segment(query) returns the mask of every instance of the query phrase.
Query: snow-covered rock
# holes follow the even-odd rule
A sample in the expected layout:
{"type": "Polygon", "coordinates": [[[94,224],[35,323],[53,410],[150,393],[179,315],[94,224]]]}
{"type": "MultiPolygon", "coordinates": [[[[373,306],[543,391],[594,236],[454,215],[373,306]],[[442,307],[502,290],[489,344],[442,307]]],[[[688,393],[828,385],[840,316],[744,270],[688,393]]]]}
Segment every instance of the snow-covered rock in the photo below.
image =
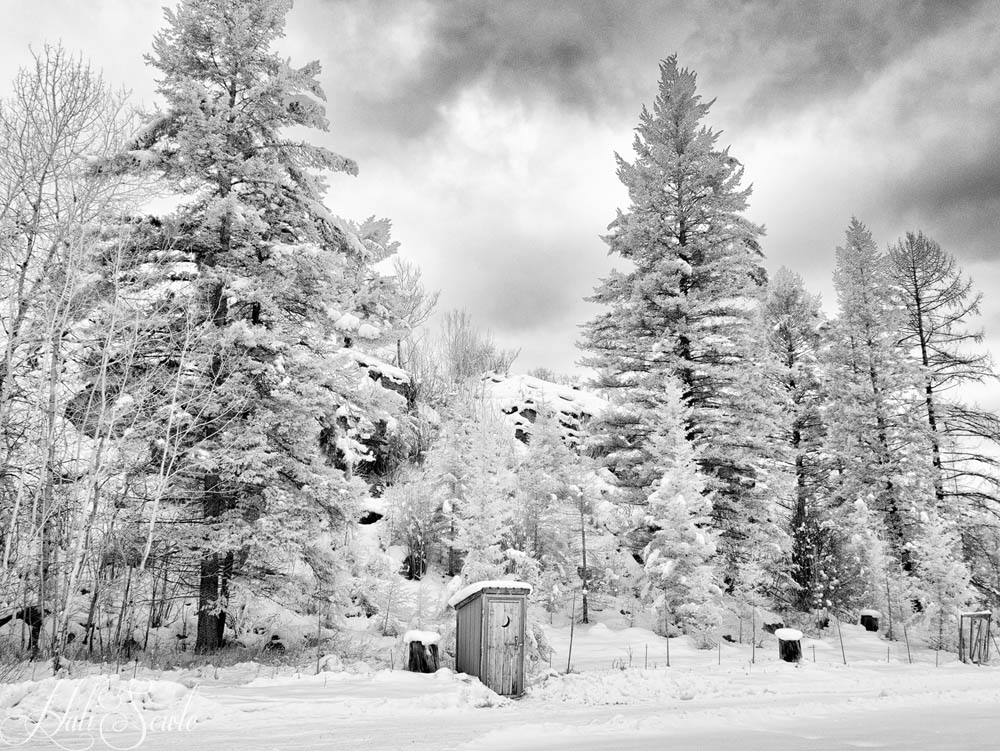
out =
{"type": "Polygon", "coordinates": [[[583,426],[587,421],[600,414],[607,408],[608,402],[600,396],[575,387],[558,384],[527,375],[504,376],[497,374],[491,374],[483,378],[484,398],[495,406],[500,413],[505,415],[518,439],[525,440],[531,435],[533,425],[540,413],[549,412],[554,416],[565,439],[571,442],[580,440],[583,426]]]}
{"type": "Polygon", "coordinates": [[[344,665],[342,660],[338,655],[330,654],[322,657],[319,661],[318,666],[319,672],[344,672],[344,665]]]}

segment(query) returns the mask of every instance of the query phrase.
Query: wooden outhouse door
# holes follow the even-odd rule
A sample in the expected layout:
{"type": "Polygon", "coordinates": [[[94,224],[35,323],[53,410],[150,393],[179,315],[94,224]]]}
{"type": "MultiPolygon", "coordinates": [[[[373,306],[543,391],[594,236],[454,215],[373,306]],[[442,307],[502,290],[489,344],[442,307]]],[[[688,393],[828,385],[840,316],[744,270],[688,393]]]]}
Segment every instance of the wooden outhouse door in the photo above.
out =
{"type": "Polygon", "coordinates": [[[518,695],[522,692],[521,679],[521,666],[523,662],[524,642],[524,625],[522,621],[522,604],[519,600],[492,599],[488,599],[486,653],[486,684],[502,695],[518,695]]]}

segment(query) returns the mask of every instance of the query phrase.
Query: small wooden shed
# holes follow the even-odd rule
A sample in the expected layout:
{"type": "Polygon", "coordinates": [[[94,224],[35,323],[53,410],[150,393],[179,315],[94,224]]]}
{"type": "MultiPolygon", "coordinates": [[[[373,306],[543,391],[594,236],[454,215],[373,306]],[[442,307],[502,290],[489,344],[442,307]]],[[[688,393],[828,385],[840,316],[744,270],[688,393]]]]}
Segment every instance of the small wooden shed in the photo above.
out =
{"type": "Polygon", "coordinates": [[[524,689],[524,651],[527,610],[527,597],[531,590],[530,584],[514,581],[484,581],[475,583],[455,593],[449,600],[449,605],[455,608],[457,621],[456,638],[456,670],[479,678],[488,688],[503,696],[520,696],[524,689]]]}

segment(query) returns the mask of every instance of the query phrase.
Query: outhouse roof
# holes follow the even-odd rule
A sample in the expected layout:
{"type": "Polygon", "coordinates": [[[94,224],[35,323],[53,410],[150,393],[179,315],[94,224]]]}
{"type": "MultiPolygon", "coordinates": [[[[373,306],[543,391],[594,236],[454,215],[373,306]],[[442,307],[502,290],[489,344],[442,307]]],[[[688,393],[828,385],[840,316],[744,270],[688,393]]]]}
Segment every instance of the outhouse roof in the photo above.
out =
{"type": "Polygon", "coordinates": [[[451,596],[448,601],[449,606],[454,607],[476,594],[488,589],[503,589],[520,591],[529,594],[532,590],[531,585],[524,582],[509,580],[488,580],[473,583],[461,589],[451,596]]]}

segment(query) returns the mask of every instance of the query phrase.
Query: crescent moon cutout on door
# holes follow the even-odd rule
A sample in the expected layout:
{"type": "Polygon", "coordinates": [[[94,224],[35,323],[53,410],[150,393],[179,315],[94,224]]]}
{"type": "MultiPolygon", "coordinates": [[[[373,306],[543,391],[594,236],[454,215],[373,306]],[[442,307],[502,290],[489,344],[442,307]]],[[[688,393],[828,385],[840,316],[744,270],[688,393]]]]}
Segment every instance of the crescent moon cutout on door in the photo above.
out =
{"type": "Polygon", "coordinates": [[[502,625],[503,628],[507,628],[510,624],[511,623],[511,619],[509,615],[507,615],[505,619],[505,621],[502,625]]]}

